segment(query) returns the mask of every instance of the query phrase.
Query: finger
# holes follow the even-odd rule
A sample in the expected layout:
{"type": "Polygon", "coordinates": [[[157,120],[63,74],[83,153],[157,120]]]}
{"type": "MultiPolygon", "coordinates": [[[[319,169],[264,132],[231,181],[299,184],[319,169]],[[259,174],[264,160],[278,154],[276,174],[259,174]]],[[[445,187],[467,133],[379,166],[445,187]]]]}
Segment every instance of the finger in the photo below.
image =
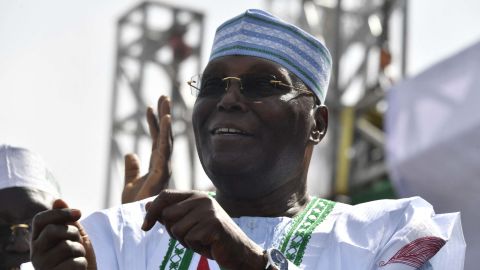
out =
{"type": "Polygon", "coordinates": [[[201,214],[205,218],[204,211],[196,207],[202,203],[198,200],[192,199],[192,195],[186,199],[170,205],[164,207],[161,217],[162,221],[170,223],[175,223],[188,216],[188,219],[193,220],[197,220],[202,218],[201,214]],[[192,209],[196,209],[194,213],[192,213],[192,209]]]}
{"type": "Polygon", "coordinates": [[[153,119],[156,124],[156,131],[158,131],[154,134],[152,134],[152,150],[156,147],[157,147],[158,142],[157,142],[159,131],[160,133],[159,118],[160,120],[163,115],[162,116],[163,109],[162,109],[164,101],[166,98],[166,96],[162,95],[161,95],[158,100],[157,103],[157,109],[158,117],[157,119],[153,113],[153,109],[151,114],[153,117],[153,119]]]}
{"type": "Polygon", "coordinates": [[[80,235],[78,230],[75,226],[71,225],[48,224],[41,232],[38,238],[31,243],[36,253],[37,252],[43,252],[52,248],[60,242],[65,240],[69,240],[79,242],[81,241],[80,235]]]}
{"type": "Polygon", "coordinates": [[[58,199],[56,200],[55,200],[52,206],[53,209],[59,209],[68,208],[68,204],[63,200],[62,199],[58,199]]]}
{"type": "Polygon", "coordinates": [[[171,114],[170,107],[170,101],[169,97],[165,96],[162,95],[159,99],[157,105],[158,114],[158,118],[161,119],[164,115],[171,114]]]}
{"type": "Polygon", "coordinates": [[[150,201],[146,203],[145,206],[145,210],[148,211],[152,203],[152,201],[150,201]]]}
{"type": "Polygon", "coordinates": [[[74,222],[80,219],[81,215],[80,210],[76,209],[70,209],[66,208],[60,209],[57,208],[67,206],[65,202],[61,200],[56,200],[53,205],[54,209],[41,212],[36,215],[33,220],[32,240],[36,240],[39,235],[46,226],[50,224],[64,224],[74,222]]]}
{"type": "Polygon", "coordinates": [[[147,117],[147,121],[152,142],[152,150],[155,149],[156,145],[157,145],[157,141],[159,130],[159,124],[157,118],[156,118],[152,108],[148,106],[146,115],[147,117]]]}
{"type": "Polygon", "coordinates": [[[169,115],[165,115],[162,119],[161,129],[159,143],[160,141],[159,148],[152,151],[150,168],[144,183],[138,192],[136,198],[137,200],[147,198],[159,193],[162,190],[167,187],[171,174],[170,160],[172,149],[172,142],[169,138],[168,134],[171,133],[171,119],[169,115]]]}
{"type": "Polygon", "coordinates": [[[80,257],[85,257],[85,250],[83,246],[78,242],[67,240],[63,240],[49,250],[48,253],[43,254],[40,258],[35,258],[36,263],[45,267],[48,266],[54,266],[60,264],[65,261],[75,258],[80,257]]]}
{"type": "Polygon", "coordinates": [[[89,268],[90,269],[96,269],[96,259],[92,242],[91,242],[86,231],[83,227],[79,222],[75,222],[75,227],[76,225],[81,239],[81,243],[82,243],[85,250],[85,256],[88,262],[89,268]]]}
{"type": "Polygon", "coordinates": [[[88,265],[86,258],[82,257],[78,257],[63,262],[60,264],[54,267],[52,270],[82,270],[87,269],[88,265]]]}
{"type": "Polygon", "coordinates": [[[201,224],[195,224],[186,234],[183,239],[184,244],[190,249],[197,253],[210,259],[213,259],[210,248],[212,241],[208,235],[212,233],[210,228],[202,226],[201,224]]]}
{"type": "MultiPolygon", "coordinates": [[[[170,236],[176,239],[182,243],[183,244],[185,243],[184,240],[185,235],[197,224],[198,224],[198,219],[192,218],[191,218],[190,214],[189,216],[191,209],[190,209],[185,212],[185,218],[171,219],[171,217],[166,218],[164,214],[164,219],[165,226],[170,234],[170,236]]],[[[168,209],[167,207],[165,210],[168,209]]]]}
{"type": "Polygon", "coordinates": [[[172,151],[173,140],[172,135],[171,119],[171,115],[165,115],[161,118],[160,123],[160,127],[162,131],[159,135],[158,143],[158,147],[159,153],[169,159],[171,155],[172,151]]]}
{"type": "Polygon", "coordinates": [[[132,153],[125,155],[125,182],[124,184],[126,185],[139,178],[140,176],[140,161],[137,155],[132,153]]]}
{"type": "Polygon", "coordinates": [[[151,229],[154,225],[156,221],[160,219],[162,212],[165,207],[184,200],[192,196],[193,192],[187,192],[168,190],[162,190],[160,193],[150,205],[145,216],[144,222],[142,226],[142,230],[147,231],[151,229]]]}

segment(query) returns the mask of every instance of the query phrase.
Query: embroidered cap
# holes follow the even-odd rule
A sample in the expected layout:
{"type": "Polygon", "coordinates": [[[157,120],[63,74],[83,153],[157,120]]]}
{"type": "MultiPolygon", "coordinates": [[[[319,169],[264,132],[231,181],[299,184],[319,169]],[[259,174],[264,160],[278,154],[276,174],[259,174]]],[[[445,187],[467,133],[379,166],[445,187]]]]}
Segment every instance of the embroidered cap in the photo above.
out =
{"type": "Polygon", "coordinates": [[[8,145],[0,145],[0,189],[4,189],[14,187],[24,187],[33,188],[44,191],[56,197],[60,197],[60,192],[59,187],[52,174],[41,157],[37,154],[29,150],[8,145]]]}
{"type": "Polygon", "coordinates": [[[301,29],[293,25],[283,21],[264,11],[255,9],[249,9],[244,13],[229,20],[224,23],[217,28],[209,61],[223,56],[234,55],[254,56],[270,60],[281,65],[301,79],[314,93],[322,103],[324,103],[328,87],[332,63],[331,56],[327,48],[315,37],[301,29]]]}

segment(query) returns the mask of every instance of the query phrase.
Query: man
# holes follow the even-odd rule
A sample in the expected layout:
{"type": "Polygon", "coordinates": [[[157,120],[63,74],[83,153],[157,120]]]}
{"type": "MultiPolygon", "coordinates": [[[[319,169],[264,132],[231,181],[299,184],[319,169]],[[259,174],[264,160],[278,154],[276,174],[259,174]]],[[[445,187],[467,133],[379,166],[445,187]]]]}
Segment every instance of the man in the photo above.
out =
{"type": "Polygon", "coordinates": [[[82,222],[94,249],[85,244],[76,249],[49,250],[47,246],[63,240],[49,232],[63,229],[65,225],[80,218],[67,208],[44,212],[36,216],[34,224],[32,261],[37,269],[312,269],[449,269],[462,269],[464,246],[458,214],[434,215],[432,207],[420,198],[380,201],[357,206],[350,206],[309,196],[306,192],[306,178],[313,148],[324,137],[328,124],[328,111],[324,104],[331,64],[329,52],[315,37],[260,10],[249,10],[223,24],[217,30],[210,59],[203,75],[188,82],[198,95],[192,117],[199,157],[205,171],[217,188],[217,193],[163,190],[157,197],[95,213],[82,222]],[[89,259],[85,254],[94,252],[97,260],[89,259]]]}
{"type": "Polygon", "coordinates": [[[0,147],[0,269],[5,270],[18,269],[22,263],[29,261],[30,255],[30,247],[29,243],[30,239],[31,223],[34,216],[38,213],[51,208],[53,201],[59,197],[59,191],[58,186],[40,156],[26,149],[11,146],[2,144],[0,147]]]}

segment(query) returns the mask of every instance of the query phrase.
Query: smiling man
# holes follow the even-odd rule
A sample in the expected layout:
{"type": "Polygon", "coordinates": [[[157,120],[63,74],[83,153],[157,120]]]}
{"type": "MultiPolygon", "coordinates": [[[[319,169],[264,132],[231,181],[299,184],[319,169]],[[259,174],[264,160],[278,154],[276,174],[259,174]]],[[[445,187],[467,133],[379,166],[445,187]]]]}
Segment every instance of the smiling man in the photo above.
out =
{"type": "MultiPolygon", "coordinates": [[[[83,234],[79,243],[92,242],[94,246],[85,245],[72,248],[68,246],[54,250],[47,248],[68,239],[78,239],[79,235],[67,235],[63,238],[53,234],[80,217],[78,211],[66,208],[44,212],[36,217],[34,224],[32,261],[37,269],[188,269],[192,270],[223,269],[325,269],[335,270],[370,269],[462,269],[465,248],[458,214],[435,215],[431,206],[420,198],[380,201],[354,206],[334,202],[307,195],[306,180],[313,148],[325,135],[328,124],[328,110],[324,104],[331,66],[330,54],[322,43],[304,31],[261,10],[249,10],[223,24],[217,30],[209,62],[202,75],[191,79],[189,83],[197,97],[192,117],[198,152],[203,168],[216,187],[216,193],[163,190],[156,197],[95,213],[81,222],[89,236],[83,234]],[[86,256],[94,252],[97,259],[86,256]]],[[[169,116],[164,115],[159,119],[160,133],[169,134],[169,116]]],[[[158,103],[169,102],[163,96],[158,103]]],[[[168,141],[160,139],[160,147],[168,141]]]]}
{"type": "Polygon", "coordinates": [[[30,261],[30,236],[32,219],[38,213],[51,208],[53,201],[59,197],[58,186],[40,156],[26,149],[5,145],[0,145],[0,270],[7,270],[19,269],[22,263],[30,261]]]}

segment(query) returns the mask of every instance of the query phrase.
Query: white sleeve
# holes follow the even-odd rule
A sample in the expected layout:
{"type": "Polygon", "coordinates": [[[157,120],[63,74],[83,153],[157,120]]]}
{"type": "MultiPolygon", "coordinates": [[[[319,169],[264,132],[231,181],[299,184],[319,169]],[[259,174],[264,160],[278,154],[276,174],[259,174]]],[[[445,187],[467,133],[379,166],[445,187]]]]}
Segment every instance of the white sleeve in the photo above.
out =
{"type": "Polygon", "coordinates": [[[26,262],[28,263],[24,263],[20,265],[20,270],[35,270],[31,262],[26,262]]]}
{"type": "Polygon", "coordinates": [[[97,263],[98,270],[120,270],[143,269],[158,269],[159,262],[163,257],[162,255],[165,251],[162,244],[169,241],[167,235],[158,223],[148,232],[144,232],[141,228],[145,213],[145,204],[153,198],[148,198],[141,201],[135,202],[96,212],[81,221],[93,245],[97,263]]]}
{"type": "Polygon", "coordinates": [[[396,229],[385,236],[382,241],[375,260],[374,269],[383,270],[410,270],[414,269],[431,270],[462,270],[463,266],[466,246],[461,227],[460,214],[458,213],[435,215],[432,207],[428,202],[418,197],[409,199],[405,199],[406,204],[402,215],[392,220],[387,226],[391,226],[396,229]]]}
{"type": "Polygon", "coordinates": [[[115,232],[112,231],[110,221],[107,215],[101,212],[96,212],[81,221],[82,226],[84,227],[93,245],[97,264],[97,269],[104,269],[119,270],[118,259],[120,252],[119,238],[115,236],[115,232]]]}

